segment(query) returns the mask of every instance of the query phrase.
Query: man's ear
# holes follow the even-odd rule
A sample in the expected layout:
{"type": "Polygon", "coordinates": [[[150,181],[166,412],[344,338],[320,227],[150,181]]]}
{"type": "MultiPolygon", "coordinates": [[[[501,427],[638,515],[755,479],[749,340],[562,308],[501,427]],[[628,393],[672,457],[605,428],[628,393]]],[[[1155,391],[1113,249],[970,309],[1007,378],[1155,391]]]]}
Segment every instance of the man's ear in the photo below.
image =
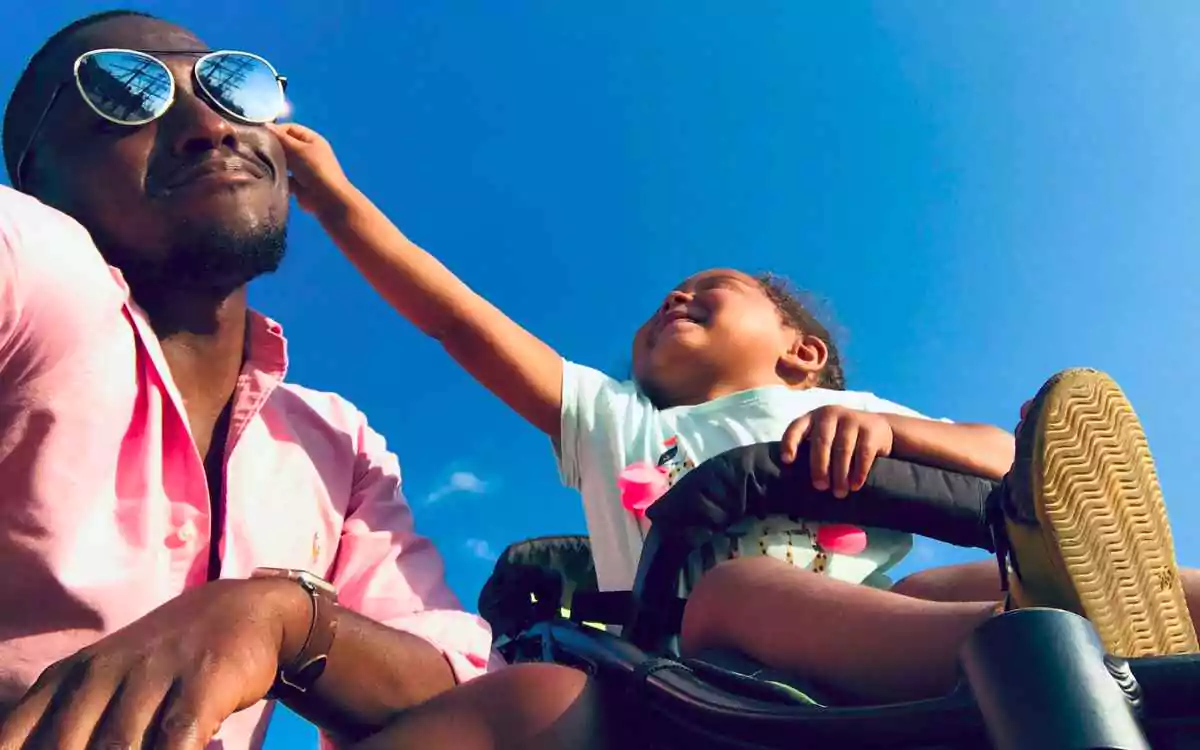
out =
{"type": "Polygon", "coordinates": [[[797,384],[816,381],[827,365],[829,354],[828,343],[816,336],[797,332],[788,349],[780,358],[777,366],[779,374],[787,383],[797,384]]]}

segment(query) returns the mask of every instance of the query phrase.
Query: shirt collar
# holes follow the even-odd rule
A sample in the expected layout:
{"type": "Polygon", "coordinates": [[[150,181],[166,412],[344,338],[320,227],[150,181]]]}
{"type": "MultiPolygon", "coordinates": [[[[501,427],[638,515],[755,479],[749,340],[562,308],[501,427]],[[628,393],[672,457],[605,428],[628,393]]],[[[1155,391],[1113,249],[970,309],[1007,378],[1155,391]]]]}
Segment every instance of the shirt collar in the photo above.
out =
{"type": "Polygon", "coordinates": [[[248,309],[246,319],[245,360],[242,371],[256,370],[277,381],[281,381],[286,377],[288,364],[287,342],[280,324],[274,320],[252,309],[248,309]]]}

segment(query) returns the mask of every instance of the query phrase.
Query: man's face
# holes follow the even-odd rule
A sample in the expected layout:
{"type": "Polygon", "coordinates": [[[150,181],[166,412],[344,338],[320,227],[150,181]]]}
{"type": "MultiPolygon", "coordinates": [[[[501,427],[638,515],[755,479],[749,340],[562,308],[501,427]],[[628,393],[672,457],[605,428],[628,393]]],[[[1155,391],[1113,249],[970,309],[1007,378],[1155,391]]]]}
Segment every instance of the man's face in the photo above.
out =
{"type": "Polygon", "coordinates": [[[88,26],[72,35],[50,58],[42,62],[39,91],[47,102],[56,84],[70,80],[74,60],[85,51],[102,48],[150,50],[171,69],[176,81],[175,101],[166,114],[149,124],[133,127],[113,124],[96,115],[82,100],[72,81],[60,94],[31,150],[25,182],[38,197],[78,219],[92,234],[108,261],[124,271],[136,293],[139,283],[170,287],[210,288],[215,293],[227,293],[260,274],[274,270],[282,256],[288,197],[285,160],[277,140],[263,127],[240,123],[224,117],[194,90],[193,65],[206,46],[191,33],[161,20],[120,16],[88,26]]]}

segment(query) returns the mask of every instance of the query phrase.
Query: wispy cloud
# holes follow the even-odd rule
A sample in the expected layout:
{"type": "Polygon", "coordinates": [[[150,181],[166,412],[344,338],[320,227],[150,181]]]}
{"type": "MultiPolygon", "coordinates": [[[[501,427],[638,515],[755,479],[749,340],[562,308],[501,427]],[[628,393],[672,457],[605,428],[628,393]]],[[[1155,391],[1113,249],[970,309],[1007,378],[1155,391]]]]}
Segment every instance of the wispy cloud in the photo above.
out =
{"type": "Polygon", "coordinates": [[[424,502],[427,506],[443,500],[453,495],[462,494],[484,494],[490,490],[490,483],[484,480],[475,473],[468,471],[456,471],[451,473],[445,482],[427,495],[424,502]]]}
{"type": "Polygon", "coordinates": [[[482,560],[493,562],[498,559],[498,554],[494,551],[489,542],[485,540],[472,538],[465,541],[465,546],[470,553],[475,557],[482,560]]]}

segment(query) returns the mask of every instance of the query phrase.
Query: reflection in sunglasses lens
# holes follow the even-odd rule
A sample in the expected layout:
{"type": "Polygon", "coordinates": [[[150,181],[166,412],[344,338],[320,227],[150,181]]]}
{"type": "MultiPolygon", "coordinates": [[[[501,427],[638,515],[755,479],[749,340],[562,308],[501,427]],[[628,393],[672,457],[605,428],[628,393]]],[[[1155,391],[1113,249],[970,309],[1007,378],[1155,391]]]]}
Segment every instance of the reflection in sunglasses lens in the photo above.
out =
{"type": "Polygon", "coordinates": [[[173,82],[169,70],[159,61],[149,56],[128,51],[104,51],[87,55],[81,60],[77,70],[77,77],[81,91],[88,100],[100,113],[120,123],[137,124],[149,121],[162,114],[170,101],[173,82]]]}
{"type": "Polygon", "coordinates": [[[282,92],[277,75],[267,63],[253,56],[235,53],[224,53],[206,57],[196,66],[196,77],[208,95],[218,104],[236,116],[250,122],[262,123],[276,119],[283,112],[283,101],[282,92]]]}

